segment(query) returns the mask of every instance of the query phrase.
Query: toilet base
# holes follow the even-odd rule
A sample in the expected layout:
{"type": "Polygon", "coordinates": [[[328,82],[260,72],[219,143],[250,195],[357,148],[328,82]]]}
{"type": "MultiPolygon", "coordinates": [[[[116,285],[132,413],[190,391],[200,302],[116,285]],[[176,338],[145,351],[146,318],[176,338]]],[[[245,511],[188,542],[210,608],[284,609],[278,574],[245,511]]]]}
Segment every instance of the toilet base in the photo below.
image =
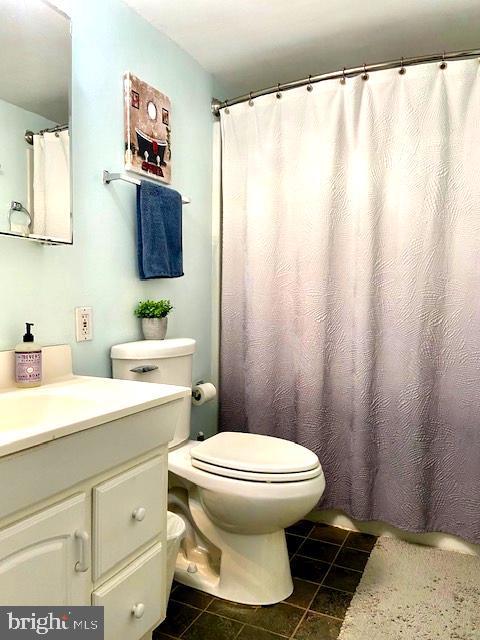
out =
{"type": "Polygon", "coordinates": [[[278,603],[290,596],[293,591],[293,587],[284,530],[260,535],[243,535],[217,530],[222,539],[219,546],[221,553],[219,570],[214,567],[209,554],[204,548],[198,547],[187,558],[183,550],[179,552],[176,563],[175,578],[180,583],[200,590],[220,598],[248,605],[266,605],[278,603]]]}

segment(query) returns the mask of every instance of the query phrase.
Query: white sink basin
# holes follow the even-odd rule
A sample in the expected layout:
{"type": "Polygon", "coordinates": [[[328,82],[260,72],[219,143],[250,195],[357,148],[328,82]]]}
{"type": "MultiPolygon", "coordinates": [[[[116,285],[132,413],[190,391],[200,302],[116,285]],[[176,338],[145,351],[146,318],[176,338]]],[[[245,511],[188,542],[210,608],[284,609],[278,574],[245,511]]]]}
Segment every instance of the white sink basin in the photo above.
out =
{"type": "MultiPolygon", "coordinates": [[[[42,425],[51,425],[60,415],[65,418],[75,419],[85,408],[85,401],[81,398],[70,395],[63,395],[52,393],[35,394],[26,391],[20,395],[13,393],[0,397],[0,432],[3,433],[14,430],[28,429],[32,427],[32,419],[35,427],[42,425]]],[[[96,405],[95,399],[90,399],[90,410],[96,405]]]]}
{"type": "Polygon", "coordinates": [[[32,389],[11,389],[0,392],[0,456],[5,455],[126,416],[176,400],[181,399],[190,394],[190,390],[184,387],[99,378],[74,376],[64,380],[32,389]]]}

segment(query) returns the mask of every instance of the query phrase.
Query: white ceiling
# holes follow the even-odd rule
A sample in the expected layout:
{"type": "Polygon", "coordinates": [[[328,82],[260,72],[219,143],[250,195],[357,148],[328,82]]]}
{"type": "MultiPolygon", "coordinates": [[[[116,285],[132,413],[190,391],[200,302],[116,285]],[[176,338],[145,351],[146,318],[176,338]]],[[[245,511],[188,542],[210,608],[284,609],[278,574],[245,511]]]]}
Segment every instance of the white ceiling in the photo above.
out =
{"type": "Polygon", "coordinates": [[[282,82],[360,64],[438,52],[480,47],[480,0],[125,0],[129,5],[193,56],[207,70],[214,74],[229,97],[282,82]]]}
{"type": "Polygon", "coordinates": [[[28,110],[60,123],[68,122],[68,96],[70,83],[71,49],[69,19],[41,0],[0,0],[0,40],[1,54],[0,77],[0,98],[28,110]]]}

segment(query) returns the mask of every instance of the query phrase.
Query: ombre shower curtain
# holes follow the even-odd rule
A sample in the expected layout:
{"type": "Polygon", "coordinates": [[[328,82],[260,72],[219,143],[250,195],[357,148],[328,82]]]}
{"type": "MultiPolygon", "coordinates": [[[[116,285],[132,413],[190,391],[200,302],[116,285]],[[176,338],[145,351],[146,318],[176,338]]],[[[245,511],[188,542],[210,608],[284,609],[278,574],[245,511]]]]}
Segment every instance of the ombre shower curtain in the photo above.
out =
{"type": "Polygon", "coordinates": [[[221,428],[272,435],[293,440],[315,451],[323,467],[327,484],[321,507],[341,509],[359,520],[382,520],[409,531],[448,531],[480,544],[480,66],[478,60],[448,62],[446,68],[433,64],[370,73],[369,79],[334,80],[260,98],[222,110],[223,243],[221,333],[221,428]]]}

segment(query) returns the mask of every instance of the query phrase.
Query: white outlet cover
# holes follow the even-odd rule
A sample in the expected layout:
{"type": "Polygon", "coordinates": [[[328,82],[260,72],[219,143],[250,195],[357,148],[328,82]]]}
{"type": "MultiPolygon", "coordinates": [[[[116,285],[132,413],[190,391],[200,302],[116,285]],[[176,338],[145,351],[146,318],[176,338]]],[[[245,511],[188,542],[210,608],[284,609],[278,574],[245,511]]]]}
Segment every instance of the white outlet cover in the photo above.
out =
{"type": "Polygon", "coordinates": [[[89,341],[93,339],[93,318],[92,307],[75,307],[75,316],[76,342],[89,341]]]}

